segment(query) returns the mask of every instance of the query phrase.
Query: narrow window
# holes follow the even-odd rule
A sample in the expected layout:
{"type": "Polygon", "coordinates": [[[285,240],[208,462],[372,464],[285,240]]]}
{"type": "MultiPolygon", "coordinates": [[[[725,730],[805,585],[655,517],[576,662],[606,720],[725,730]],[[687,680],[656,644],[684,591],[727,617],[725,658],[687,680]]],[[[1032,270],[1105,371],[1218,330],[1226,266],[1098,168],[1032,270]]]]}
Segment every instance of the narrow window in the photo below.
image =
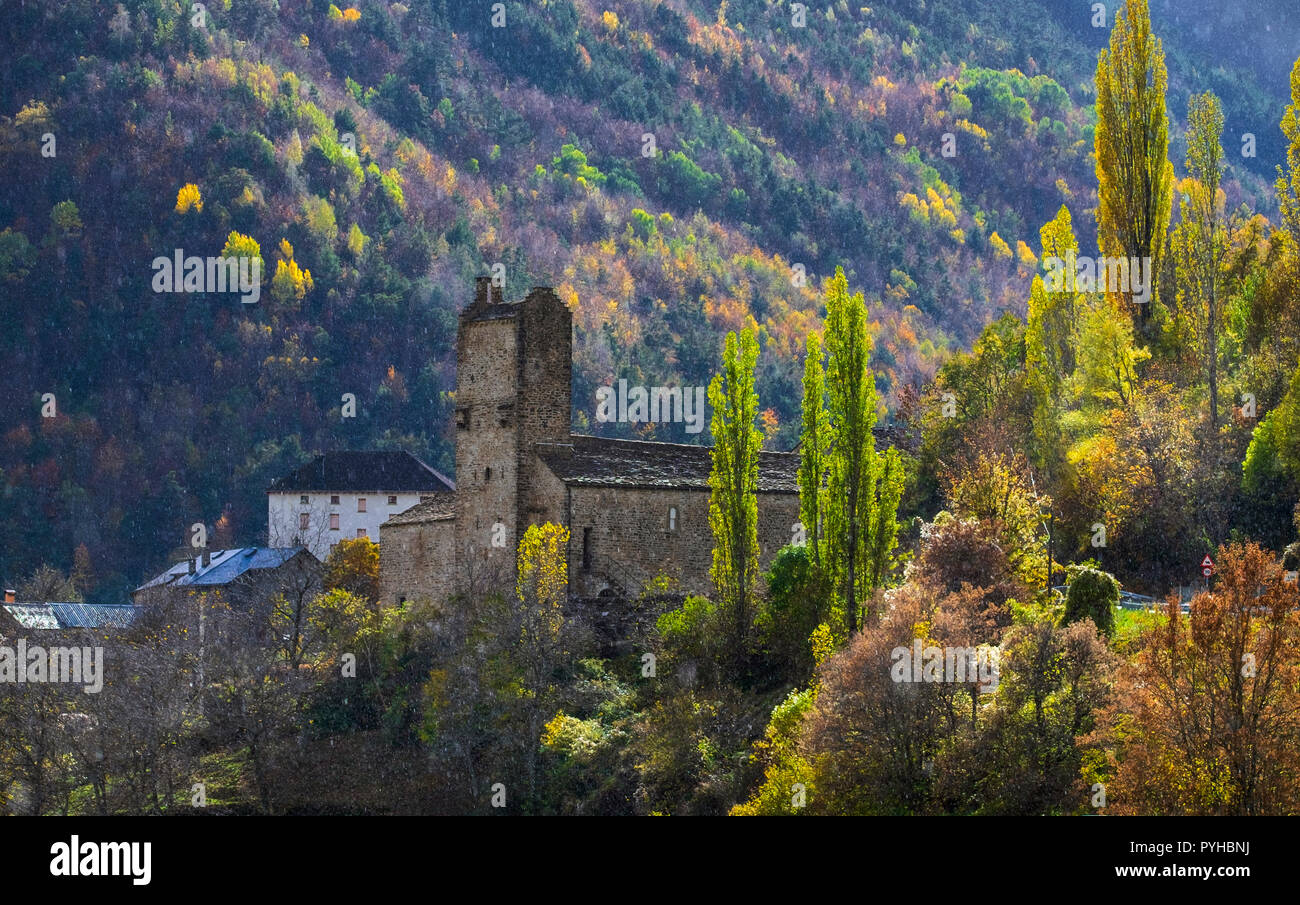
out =
{"type": "Polygon", "coordinates": [[[591,567],[591,528],[586,526],[583,530],[583,541],[582,564],[583,571],[590,571],[591,567]]]}
{"type": "Polygon", "coordinates": [[[456,423],[458,429],[468,429],[470,426],[470,421],[469,408],[465,408],[457,409],[456,414],[456,423]]]}
{"type": "Polygon", "coordinates": [[[491,480],[491,468],[486,466],[484,473],[484,479],[485,483],[491,480]]]}
{"type": "Polygon", "coordinates": [[[357,509],[358,512],[367,512],[366,505],[367,501],[366,498],[358,498],[357,509]]]}
{"type": "Polygon", "coordinates": [[[340,517],[338,513],[330,513],[330,530],[336,531],[340,529],[340,517]]]}
{"type": "Polygon", "coordinates": [[[331,505],[339,505],[340,501],[340,497],[337,495],[332,495],[330,499],[331,505]]]}
{"type": "Polygon", "coordinates": [[[300,504],[305,505],[309,504],[309,495],[300,495],[300,504]]]}
{"type": "Polygon", "coordinates": [[[300,525],[300,530],[305,530],[309,528],[309,523],[310,517],[309,513],[300,513],[299,523],[300,525]]]}
{"type": "Polygon", "coordinates": [[[367,537],[367,529],[363,528],[357,528],[356,531],[356,538],[367,537]]]}
{"type": "Polygon", "coordinates": [[[677,530],[677,507],[670,507],[668,513],[668,531],[673,532],[677,530]]]}
{"type": "Polygon", "coordinates": [[[397,505],[397,495],[388,495],[388,505],[391,506],[397,505]]]}

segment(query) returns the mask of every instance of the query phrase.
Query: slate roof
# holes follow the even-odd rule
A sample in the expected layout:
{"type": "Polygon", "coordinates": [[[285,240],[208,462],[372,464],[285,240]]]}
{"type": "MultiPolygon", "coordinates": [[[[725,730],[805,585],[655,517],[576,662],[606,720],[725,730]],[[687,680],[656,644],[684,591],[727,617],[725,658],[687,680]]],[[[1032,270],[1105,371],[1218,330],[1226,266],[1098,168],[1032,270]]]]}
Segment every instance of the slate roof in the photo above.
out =
{"type": "Polygon", "coordinates": [[[380,527],[402,525],[421,524],[454,519],[455,515],[454,499],[449,495],[441,495],[424,500],[403,512],[393,516],[383,523],[380,527]]]}
{"type": "Polygon", "coordinates": [[[406,451],[339,451],[322,454],[287,475],[272,481],[267,493],[328,492],[450,492],[455,489],[454,482],[406,451]]]}
{"type": "Polygon", "coordinates": [[[217,551],[212,552],[210,563],[206,566],[199,563],[194,574],[189,573],[189,559],[181,561],[136,589],[137,592],[148,588],[192,586],[205,587],[226,585],[250,571],[262,569],[275,569],[306,549],[300,546],[279,548],[254,547],[217,551]]]}
{"type": "MultiPolygon", "coordinates": [[[[581,486],[612,486],[675,489],[707,489],[711,463],[711,449],[705,446],[639,441],[581,435],[571,435],[569,443],[542,443],[537,445],[537,454],[556,476],[566,483],[581,486]]],[[[798,454],[786,452],[760,451],[758,489],[762,492],[797,493],[798,454]]]]}
{"type": "Polygon", "coordinates": [[[29,629],[55,629],[112,627],[125,628],[131,625],[139,611],[133,604],[39,603],[4,604],[5,609],[22,628],[29,629]]]}

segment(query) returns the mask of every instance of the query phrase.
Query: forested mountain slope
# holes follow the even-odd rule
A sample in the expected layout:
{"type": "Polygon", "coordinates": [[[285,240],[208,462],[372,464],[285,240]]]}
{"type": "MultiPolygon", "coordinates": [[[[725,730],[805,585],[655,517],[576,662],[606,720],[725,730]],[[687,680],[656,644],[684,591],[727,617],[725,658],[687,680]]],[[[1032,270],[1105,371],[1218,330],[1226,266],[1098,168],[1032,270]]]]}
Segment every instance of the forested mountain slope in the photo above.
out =
{"type": "MultiPolygon", "coordinates": [[[[0,391],[5,413],[0,440],[0,575],[12,580],[45,561],[70,571],[79,546],[92,597],[114,602],[204,520],[222,541],[253,543],[264,528],[266,483],[324,448],[407,448],[450,474],[455,321],[475,276],[503,264],[508,296],[550,283],[576,310],[575,427],[589,431],[594,387],[621,377],[638,384],[704,384],[717,366],[721,334],[755,320],[763,343],[758,386],[772,445],[788,448],[797,438],[804,335],[822,318],[822,281],[839,265],[872,302],[876,375],[888,399],[929,379],[950,350],[966,347],[1002,309],[1024,312],[1042,226],[1067,202],[1085,250],[1094,247],[1093,72],[1108,29],[1093,27],[1089,3],[953,0],[807,4],[801,26],[791,5],[760,0],[555,0],[541,3],[363,2],[341,8],[320,0],[213,0],[202,13],[174,0],[37,2],[6,3],[0,26],[7,62],[0,76],[0,391]],[[176,253],[214,257],[230,245],[259,251],[266,275],[256,305],[229,293],[156,293],[151,261],[176,253]],[[357,417],[341,418],[344,393],[356,394],[357,417]],[[56,417],[41,417],[52,393],[56,417]]],[[[1277,41],[1224,51],[1187,4],[1156,4],[1152,14],[1170,57],[1171,159],[1182,161],[1180,118],[1192,91],[1215,90],[1227,110],[1227,206],[1272,211],[1271,179],[1285,147],[1277,122],[1286,98],[1287,3],[1277,3],[1277,41]],[[1241,157],[1239,134],[1256,135],[1257,157],[1241,157]]],[[[636,431],[643,438],[689,440],[671,425],[636,431]]]]}

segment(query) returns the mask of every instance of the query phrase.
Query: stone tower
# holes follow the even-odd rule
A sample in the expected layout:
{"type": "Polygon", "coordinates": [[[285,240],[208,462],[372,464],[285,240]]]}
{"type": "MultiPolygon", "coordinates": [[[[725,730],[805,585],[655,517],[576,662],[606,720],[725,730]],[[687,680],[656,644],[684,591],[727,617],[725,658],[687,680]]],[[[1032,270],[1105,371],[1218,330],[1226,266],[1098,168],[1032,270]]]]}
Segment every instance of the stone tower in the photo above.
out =
{"type": "Polygon", "coordinates": [[[462,590],[489,586],[503,580],[512,583],[517,542],[530,524],[563,519],[562,504],[544,487],[544,467],[535,454],[536,442],[569,442],[571,417],[571,372],[572,314],[550,288],[536,287],[520,302],[506,302],[487,276],[477,279],[474,301],[460,315],[457,349],[456,420],[456,583],[462,590]]]}

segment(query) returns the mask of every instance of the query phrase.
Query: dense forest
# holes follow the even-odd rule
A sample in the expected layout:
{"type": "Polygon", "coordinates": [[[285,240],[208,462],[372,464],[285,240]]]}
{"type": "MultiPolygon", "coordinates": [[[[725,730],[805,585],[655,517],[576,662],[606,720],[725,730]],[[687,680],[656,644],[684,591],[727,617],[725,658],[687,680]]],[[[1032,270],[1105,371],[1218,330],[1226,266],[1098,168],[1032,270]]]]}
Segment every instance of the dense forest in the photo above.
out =
{"type": "MultiPolygon", "coordinates": [[[[201,15],[174,0],[115,4],[22,2],[5,13],[0,29],[11,63],[0,76],[0,294],[5,330],[0,573],[14,583],[44,562],[70,572],[81,547],[91,599],[114,603],[183,544],[187,526],[201,520],[233,542],[255,543],[264,530],[266,484],[321,450],[403,447],[451,475],[450,415],[455,319],[478,273],[502,272],[511,297],[537,283],[554,284],[576,312],[575,429],[631,430],[592,422],[593,388],[625,376],[635,385],[704,384],[716,368],[721,335],[752,320],[762,329],[761,393],[772,446],[789,449],[798,435],[801,337],[822,319],[821,283],[839,266],[870,297],[876,378],[891,410],[1005,309],[1024,314],[1042,225],[1065,203],[1081,222],[1095,209],[1093,67],[1108,30],[1063,3],[948,1],[812,8],[800,28],[784,4],[695,2],[506,4],[499,29],[490,3],[357,3],[238,0],[208,3],[201,15]],[[219,255],[237,233],[264,261],[265,292],[254,306],[232,294],[156,293],[150,263],[160,255],[219,255]],[[356,418],[342,418],[343,393],[356,395],[356,418]]],[[[1188,95],[1211,88],[1230,111],[1226,208],[1276,212],[1270,185],[1286,144],[1277,126],[1289,61],[1262,72],[1259,53],[1224,59],[1184,15],[1172,14],[1170,120],[1177,150],[1188,95]],[[1238,131],[1255,135],[1256,157],[1236,154],[1238,131]]],[[[689,443],[702,439],[642,425],[640,435],[689,443]]],[[[1261,404],[1278,399],[1277,387],[1260,387],[1261,404]]]]}
{"type": "Polygon", "coordinates": [[[562,527],[536,526],[520,541],[518,583],[501,594],[377,606],[378,551],[364,540],[338,546],[317,598],[266,602],[271,633],[234,614],[227,646],[198,646],[179,627],[221,600],[179,599],[114,650],[134,680],[80,705],[87,723],[60,721],[58,695],[7,697],[0,715],[22,743],[0,750],[11,811],[158,812],[195,806],[266,812],[493,812],[563,813],[782,814],[1297,813],[1300,528],[1300,64],[1283,4],[1260,4],[1268,38],[1226,51],[1201,28],[1207,5],[923,0],[817,6],[753,0],[553,0],[537,4],[219,0],[204,7],[143,0],[108,5],[23,3],[0,22],[13,63],[0,77],[0,268],[6,420],[0,443],[0,577],[23,588],[116,603],[205,521],[219,546],[258,542],[269,481],[325,449],[406,449],[451,474],[455,323],[476,275],[500,275],[508,297],[548,283],[574,311],[574,430],[713,445],[714,595],[681,599],[665,580],[634,603],[654,616],[612,650],[564,607],[562,527]],[[594,388],[621,378],[645,385],[710,385],[711,430],[694,439],[673,425],[594,424],[594,388]],[[759,573],[752,482],[759,448],[798,449],[802,538],[759,573]],[[261,294],[157,292],[153,260],[241,253],[262,260],[261,294]],[[900,680],[891,661],[915,649],[995,651],[1001,671],[957,681],[900,680]],[[1167,608],[1116,610],[1122,589],[1169,601],[1167,608]]]}

